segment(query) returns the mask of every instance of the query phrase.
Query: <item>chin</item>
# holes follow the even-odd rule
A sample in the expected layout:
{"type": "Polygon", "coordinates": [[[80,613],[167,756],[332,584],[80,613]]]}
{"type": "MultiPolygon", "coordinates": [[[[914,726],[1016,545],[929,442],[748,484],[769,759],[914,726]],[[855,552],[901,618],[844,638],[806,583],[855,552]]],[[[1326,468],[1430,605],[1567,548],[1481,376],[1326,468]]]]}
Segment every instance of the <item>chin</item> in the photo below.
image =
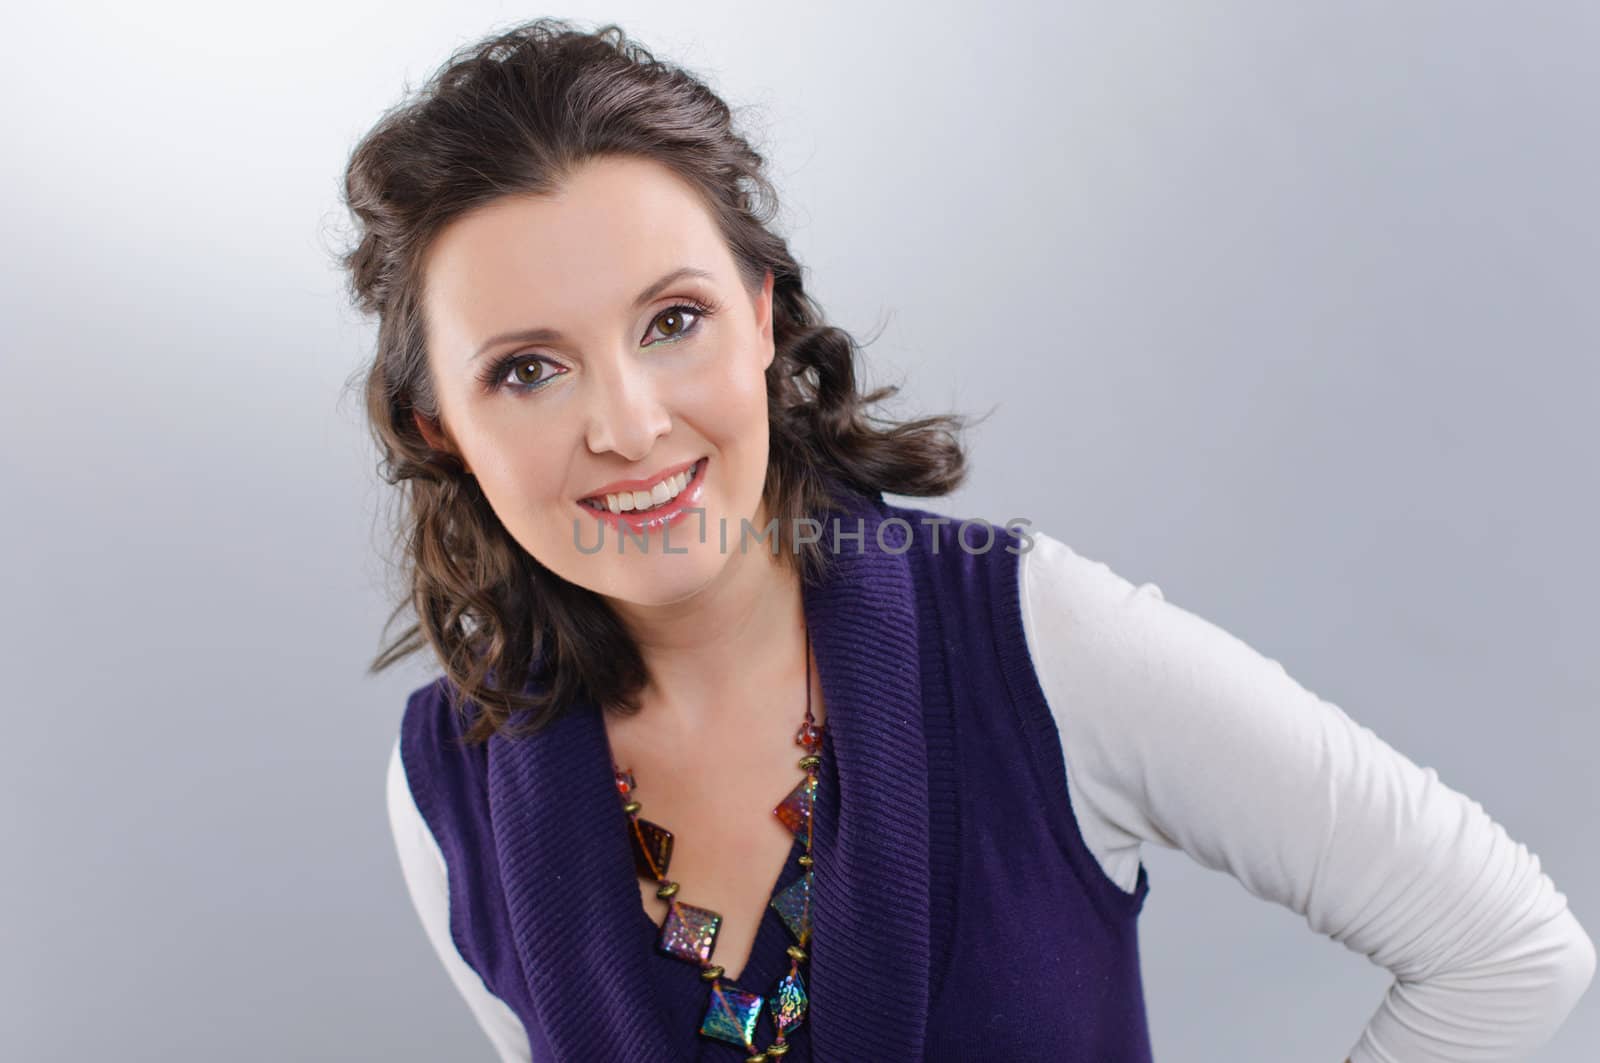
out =
{"type": "MultiPolygon", "coordinates": [[[[619,554],[619,540],[609,529],[598,552],[586,553],[575,549],[569,539],[561,548],[567,564],[557,573],[567,580],[602,595],[642,606],[669,604],[693,595],[716,578],[727,560],[709,530],[705,543],[699,541],[698,522],[686,529],[673,528],[670,543],[663,543],[659,535],[649,535],[647,546],[626,535],[619,554]],[[663,546],[670,546],[672,553],[663,553],[663,546]]],[[[590,532],[582,543],[587,548],[593,548],[597,536],[590,532]]]]}
{"type": "Polygon", "coordinates": [[[713,551],[707,551],[704,561],[690,554],[652,560],[672,563],[652,564],[648,571],[635,570],[619,581],[617,588],[611,596],[641,607],[654,607],[665,606],[689,599],[704,589],[717,575],[714,558],[720,557],[713,551]]]}

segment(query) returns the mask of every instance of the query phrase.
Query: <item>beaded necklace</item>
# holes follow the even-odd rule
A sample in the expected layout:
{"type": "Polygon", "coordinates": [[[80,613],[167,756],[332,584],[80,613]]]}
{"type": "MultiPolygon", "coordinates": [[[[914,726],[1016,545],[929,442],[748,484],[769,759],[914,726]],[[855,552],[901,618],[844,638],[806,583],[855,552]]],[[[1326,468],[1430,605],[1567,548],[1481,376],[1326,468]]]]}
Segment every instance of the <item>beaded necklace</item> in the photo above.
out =
{"type": "Polygon", "coordinates": [[[811,703],[809,627],[806,631],[806,716],[796,735],[796,741],[807,753],[797,761],[806,776],[772,811],[791,832],[804,838],[806,852],[797,859],[804,871],[770,901],[798,942],[788,947],[790,970],[777,984],[770,1000],[723,983],[724,968],[709,961],[722,918],[719,913],[677,900],[678,884],[665,878],[673,843],[673,833],[639,816],[641,804],[631,796],[637,788],[632,773],[613,766],[616,786],[623,799],[636,868],[641,876],[658,881],[657,897],[668,901],[668,912],[661,925],[657,948],[667,955],[700,966],[702,979],[710,983],[710,999],[698,1033],[743,1046],[749,1053],[745,1063],[774,1062],[790,1050],[786,1034],[800,1025],[808,1006],[808,993],[799,967],[809,958],[806,949],[811,937],[810,894],[812,879],[811,828],[824,728],[815,724],[811,703]],[[763,1003],[767,1003],[777,1032],[775,1042],[759,1051],[752,1040],[763,1003]]]}

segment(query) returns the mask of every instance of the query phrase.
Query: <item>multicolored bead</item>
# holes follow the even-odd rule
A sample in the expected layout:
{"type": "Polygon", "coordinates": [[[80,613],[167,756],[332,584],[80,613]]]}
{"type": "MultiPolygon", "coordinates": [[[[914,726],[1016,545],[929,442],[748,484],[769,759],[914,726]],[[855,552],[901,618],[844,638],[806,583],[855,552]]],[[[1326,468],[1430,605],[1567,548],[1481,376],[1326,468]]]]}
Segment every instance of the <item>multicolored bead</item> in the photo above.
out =
{"type": "Polygon", "coordinates": [[[815,775],[807,775],[774,810],[774,814],[796,835],[804,836],[808,828],[814,805],[817,782],[815,775]]]}
{"type": "Polygon", "coordinates": [[[680,902],[670,902],[668,913],[661,926],[657,947],[666,954],[700,966],[709,960],[722,918],[717,912],[680,902]]]}
{"type": "Polygon", "coordinates": [[[634,817],[629,820],[628,834],[631,844],[637,873],[646,878],[655,879],[666,874],[669,867],[673,844],[673,836],[670,831],[650,821],[634,817]]]}
{"type": "Polygon", "coordinates": [[[813,875],[809,871],[796,879],[773,898],[771,905],[780,915],[801,945],[808,944],[811,929],[810,889],[813,875]]]}
{"type": "Polygon", "coordinates": [[[800,971],[796,970],[778,982],[776,995],[770,999],[768,1005],[775,1027],[787,1036],[789,1031],[801,1023],[808,1005],[808,995],[800,971]]]}
{"type": "Polygon", "coordinates": [[[719,984],[712,987],[710,1001],[699,1031],[702,1035],[710,1036],[741,1045],[749,1044],[752,1040],[764,998],[726,985],[719,984]]]}
{"type": "Polygon", "coordinates": [[[817,751],[822,746],[822,729],[808,720],[800,726],[796,735],[796,743],[811,752],[817,751]]]}

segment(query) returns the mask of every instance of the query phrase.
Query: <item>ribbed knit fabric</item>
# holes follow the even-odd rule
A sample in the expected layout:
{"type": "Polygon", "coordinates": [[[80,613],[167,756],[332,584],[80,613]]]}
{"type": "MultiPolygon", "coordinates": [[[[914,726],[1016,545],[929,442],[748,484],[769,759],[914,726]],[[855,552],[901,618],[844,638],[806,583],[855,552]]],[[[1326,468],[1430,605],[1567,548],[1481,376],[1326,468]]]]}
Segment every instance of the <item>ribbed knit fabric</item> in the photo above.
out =
{"type": "MultiPolygon", "coordinates": [[[[1017,533],[981,520],[959,524],[925,510],[895,506],[834,484],[841,508],[824,520],[830,570],[802,592],[826,707],[827,728],[813,822],[813,943],[805,972],[812,1003],[786,1061],[895,1060],[1148,1063],[1150,1054],[1138,965],[1136,920],[1149,886],[1142,868],[1132,895],[1105,877],[1077,831],[1068,800],[1060,739],[1026,649],[1018,596],[1017,533]]],[[[744,1050],[697,1034],[709,991],[694,966],[655,952],[657,927],[641,904],[602,719],[586,704],[532,738],[465,751],[452,741],[462,730],[443,677],[412,694],[402,726],[401,754],[417,805],[440,846],[448,869],[451,933],[460,954],[527,1025],[534,1060],[736,1063],[744,1050]]],[[[738,987],[765,995],[787,969],[789,934],[769,907],[738,987]]],[[[771,893],[799,876],[798,839],[771,893]]],[[[762,1017],[756,1043],[771,1041],[770,1015],[762,1017]]]]}

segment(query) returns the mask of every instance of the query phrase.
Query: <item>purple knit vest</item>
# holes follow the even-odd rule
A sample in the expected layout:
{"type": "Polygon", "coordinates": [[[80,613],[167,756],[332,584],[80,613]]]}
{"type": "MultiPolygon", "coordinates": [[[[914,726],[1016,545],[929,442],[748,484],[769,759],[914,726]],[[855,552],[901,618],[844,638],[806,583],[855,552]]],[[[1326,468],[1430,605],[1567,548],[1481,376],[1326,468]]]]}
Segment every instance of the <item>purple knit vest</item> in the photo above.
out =
{"type": "MultiPolygon", "coordinates": [[[[1069,802],[1060,737],[1029,657],[1021,616],[1017,562],[1026,541],[1013,530],[981,520],[954,521],[923,509],[898,506],[834,483],[839,509],[823,517],[831,568],[802,591],[828,717],[813,827],[813,940],[804,974],[811,1001],[785,1062],[852,1063],[867,1061],[1149,1063],[1151,1058],[1135,928],[1149,885],[1143,866],[1131,895],[1105,876],[1081,837],[1069,802]]],[[[535,1060],[565,1063],[740,1063],[744,1049],[697,1034],[710,991],[694,966],[655,951],[657,928],[643,908],[599,710],[584,704],[532,738],[464,749],[455,742],[463,727],[443,676],[410,695],[402,723],[401,756],[414,797],[447,862],[451,936],[464,959],[524,1022],[535,1060]]],[[[769,906],[738,988],[765,995],[788,968],[789,933],[769,906]]],[[[800,874],[798,839],[771,893],[800,874]]],[[[763,1012],[755,1043],[771,1042],[771,1016],[763,1012]]]]}

